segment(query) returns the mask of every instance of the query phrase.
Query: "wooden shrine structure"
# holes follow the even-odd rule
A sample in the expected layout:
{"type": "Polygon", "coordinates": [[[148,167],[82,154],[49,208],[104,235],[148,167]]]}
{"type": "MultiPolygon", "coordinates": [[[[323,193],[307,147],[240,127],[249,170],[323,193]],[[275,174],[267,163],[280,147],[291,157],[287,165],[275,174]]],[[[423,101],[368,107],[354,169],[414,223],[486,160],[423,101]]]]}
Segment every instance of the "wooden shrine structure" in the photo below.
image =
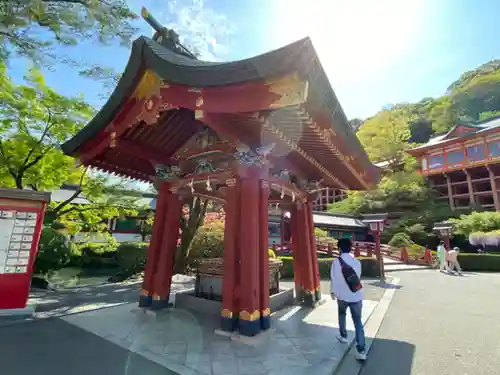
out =
{"type": "Polygon", "coordinates": [[[378,181],[377,173],[350,127],[346,117],[329,84],[310,39],[303,39],[278,50],[242,61],[219,63],[199,61],[157,35],[154,40],[142,36],[134,41],[126,69],[111,97],[91,122],[63,146],[65,153],[78,158],[81,163],[110,173],[156,184],[159,194],[139,306],[157,309],[168,305],[183,197],[194,195],[223,202],[226,214],[224,240],[224,269],[222,297],[222,328],[229,331],[237,329],[242,335],[254,335],[270,326],[268,252],[268,206],[278,204],[290,212],[296,285],[301,292],[303,302],[312,306],[321,298],[311,204],[315,192],[323,187],[362,190],[369,188],[378,181]]]}
{"type": "Polygon", "coordinates": [[[407,152],[419,159],[422,173],[441,199],[447,200],[452,210],[467,210],[477,208],[500,211],[499,181],[500,177],[500,116],[490,118],[473,123],[460,122],[446,133],[434,137],[427,143],[407,152]]]}

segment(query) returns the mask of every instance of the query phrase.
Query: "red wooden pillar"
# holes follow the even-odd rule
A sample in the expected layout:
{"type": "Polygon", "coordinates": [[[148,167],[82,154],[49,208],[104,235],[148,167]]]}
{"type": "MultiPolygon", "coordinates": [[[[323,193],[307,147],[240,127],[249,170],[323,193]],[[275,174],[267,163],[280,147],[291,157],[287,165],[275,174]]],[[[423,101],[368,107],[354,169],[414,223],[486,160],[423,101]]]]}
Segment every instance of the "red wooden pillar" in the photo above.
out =
{"type": "Polygon", "coordinates": [[[241,281],[239,285],[240,308],[238,325],[239,331],[242,335],[249,336],[254,336],[260,332],[259,289],[259,256],[260,240],[259,235],[260,227],[259,223],[260,199],[260,191],[258,171],[253,168],[249,168],[241,181],[241,199],[240,203],[241,211],[239,234],[240,262],[241,272],[241,281]]]}
{"type": "Polygon", "coordinates": [[[308,224],[308,235],[310,242],[310,249],[309,253],[312,265],[312,272],[314,292],[315,301],[321,300],[321,295],[320,278],[318,262],[316,244],[316,239],[314,233],[314,225],[312,205],[310,201],[305,204],[305,213],[308,224]]]}
{"type": "Polygon", "coordinates": [[[241,185],[237,179],[231,179],[226,181],[227,188],[225,193],[226,203],[224,208],[225,212],[224,245],[224,270],[222,292],[221,329],[230,332],[236,329],[238,321],[238,309],[235,291],[238,283],[237,276],[240,273],[239,268],[239,257],[237,253],[239,250],[238,241],[238,237],[240,218],[240,195],[241,185]]]}
{"type": "Polygon", "coordinates": [[[169,191],[166,198],[166,211],[164,224],[162,229],[163,233],[162,241],[160,246],[159,253],[157,271],[154,276],[152,302],[151,309],[160,309],[168,306],[175,255],[177,247],[177,241],[179,233],[181,212],[182,208],[182,202],[178,194],[169,191]]]}
{"type": "Polygon", "coordinates": [[[258,253],[259,257],[260,289],[260,299],[259,303],[260,313],[260,327],[262,330],[266,330],[270,328],[270,312],[269,279],[270,276],[269,271],[268,236],[268,209],[269,187],[268,181],[260,180],[259,199],[259,240],[260,240],[258,253]]]}
{"type": "Polygon", "coordinates": [[[156,206],[155,218],[153,223],[152,234],[148,250],[143,283],[140,294],[139,303],[139,307],[149,307],[152,303],[152,290],[154,275],[157,268],[159,250],[162,240],[166,209],[166,198],[169,193],[169,187],[167,183],[162,183],[159,190],[159,194],[156,206]]]}
{"type": "Polygon", "coordinates": [[[302,285],[304,294],[303,299],[304,304],[308,306],[314,306],[314,282],[312,258],[311,242],[308,234],[314,230],[309,227],[309,221],[307,218],[307,208],[305,204],[300,204],[297,211],[298,215],[298,228],[300,233],[298,237],[299,241],[299,251],[301,254],[301,259],[303,264],[301,277],[302,279],[302,285]]]}
{"type": "Polygon", "coordinates": [[[291,237],[291,244],[293,260],[294,277],[295,287],[295,296],[298,302],[302,301],[303,297],[303,284],[302,279],[303,269],[303,263],[301,260],[301,256],[299,239],[300,235],[299,228],[299,215],[298,210],[295,204],[291,209],[290,213],[291,215],[289,224],[291,237]]]}

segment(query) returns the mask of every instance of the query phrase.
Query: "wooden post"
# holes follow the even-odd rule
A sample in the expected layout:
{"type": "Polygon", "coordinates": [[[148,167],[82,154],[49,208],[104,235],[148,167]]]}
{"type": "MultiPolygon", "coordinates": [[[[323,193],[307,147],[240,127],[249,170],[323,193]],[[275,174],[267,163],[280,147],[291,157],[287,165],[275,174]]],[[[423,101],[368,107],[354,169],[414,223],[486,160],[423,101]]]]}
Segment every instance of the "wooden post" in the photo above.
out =
{"type": "Polygon", "coordinates": [[[162,242],[160,246],[158,261],[157,272],[155,273],[153,282],[152,309],[160,309],[168,306],[175,255],[180,226],[180,218],[182,210],[182,201],[180,196],[176,193],[169,191],[166,200],[167,212],[166,210],[165,221],[162,229],[163,233],[162,242]]]}
{"type": "Polygon", "coordinates": [[[357,257],[361,256],[360,248],[358,243],[356,241],[354,248],[354,253],[355,257],[357,257]]]}
{"type": "Polygon", "coordinates": [[[489,176],[492,193],[494,203],[496,211],[500,211],[500,205],[498,193],[497,188],[496,181],[494,173],[489,165],[486,166],[486,167],[489,173],[489,176]]]}
{"type": "Polygon", "coordinates": [[[463,170],[466,175],[468,188],[469,198],[470,202],[470,206],[473,207],[475,204],[475,198],[474,193],[471,176],[470,176],[469,172],[465,169],[463,170]]]}
{"type": "Polygon", "coordinates": [[[291,209],[290,227],[291,235],[291,244],[293,260],[294,277],[295,289],[295,296],[297,301],[301,302],[303,298],[303,268],[302,255],[300,251],[299,236],[300,238],[299,227],[299,215],[297,206],[293,205],[291,209]]]}
{"type": "Polygon", "coordinates": [[[450,177],[446,174],[445,175],[445,176],[447,184],[447,188],[449,204],[452,211],[456,210],[455,209],[455,206],[453,196],[453,191],[450,177]]]}
{"type": "Polygon", "coordinates": [[[309,227],[309,223],[307,217],[307,208],[305,204],[300,203],[297,211],[299,235],[298,237],[299,243],[299,248],[298,250],[301,254],[301,259],[303,263],[302,272],[302,285],[304,294],[303,299],[304,304],[308,306],[313,306],[314,304],[315,287],[314,282],[314,273],[312,261],[313,255],[312,257],[311,241],[309,237],[309,233],[312,233],[313,229],[309,227]]]}
{"type": "Polygon", "coordinates": [[[268,233],[268,209],[269,185],[267,181],[261,179],[259,189],[259,233],[260,245],[258,251],[259,260],[260,286],[260,299],[259,303],[260,311],[260,327],[262,330],[266,330],[270,328],[270,303],[269,288],[270,284],[269,277],[268,233]]]}
{"type": "Polygon", "coordinates": [[[312,206],[311,202],[307,202],[304,206],[304,212],[307,222],[308,233],[309,241],[309,256],[311,260],[312,266],[312,278],[313,284],[314,298],[315,302],[321,300],[321,291],[319,269],[317,254],[316,244],[316,240],[314,232],[314,224],[312,206]]]}
{"type": "Polygon", "coordinates": [[[153,223],[152,234],[148,250],[143,282],[140,294],[139,303],[139,307],[149,307],[152,303],[152,290],[155,271],[157,270],[158,257],[162,240],[164,223],[166,215],[167,204],[167,196],[169,193],[169,187],[167,183],[162,183],[159,190],[159,194],[156,206],[155,218],[153,223]]]}
{"type": "Polygon", "coordinates": [[[237,179],[231,179],[226,181],[227,186],[226,191],[224,239],[224,271],[222,283],[222,300],[221,323],[221,329],[230,332],[236,329],[238,321],[238,313],[236,303],[235,289],[237,285],[237,276],[240,272],[237,260],[237,253],[239,249],[237,242],[240,218],[240,191],[241,187],[237,179]]]}
{"type": "Polygon", "coordinates": [[[241,275],[241,282],[239,285],[241,307],[240,307],[238,327],[240,334],[247,336],[254,336],[260,332],[259,290],[259,250],[260,244],[259,233],[260,229],[259,224],[259,207],[260,189],[257,171],[250,167],[242,180],[241,202],[240,202],[241,212],[239,234],[239,239],[241,275]]]}

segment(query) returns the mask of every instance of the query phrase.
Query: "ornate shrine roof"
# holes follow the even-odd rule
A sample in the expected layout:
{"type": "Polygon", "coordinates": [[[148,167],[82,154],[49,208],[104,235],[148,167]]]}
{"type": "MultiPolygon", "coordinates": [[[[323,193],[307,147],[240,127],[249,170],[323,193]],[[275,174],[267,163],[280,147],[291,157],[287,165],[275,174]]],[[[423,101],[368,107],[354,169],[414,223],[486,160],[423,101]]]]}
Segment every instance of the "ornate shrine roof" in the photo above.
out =
{"type": "Polygon", "coordinates": [[[363,191],[378,182],[379,175],[353,132],[324,72],[310,39],[306,38],[279,49],[245,60],[221,63],[200,61],[176,53],[144,36],[134,41],[128,64],[116,88],[107,102],[88,125],[62,146],[65,153],[79,158],[83,163],[110,172],[150,182],[156,174],[154,163],[167,164],[180,148],[206,125],[230,139],[245,143],[253,152],[271,142],[286,155],[283,170],[291,163],[307,180],[324,181],[323,185],[363,191]]]}
{"type": "Polygon", "coordinates": [[[447,132],[433,137],[426,143],[407,151],[413,155],[419,155],[423,152],[430,149],[443,147],[466,141],[466,140],[471,139],[477,136],[488,135],[493,132],[496,132],[500,130],[500,116],[495,116],[481,121],[466,123],[461,123],[454,126],[447,132]]]}

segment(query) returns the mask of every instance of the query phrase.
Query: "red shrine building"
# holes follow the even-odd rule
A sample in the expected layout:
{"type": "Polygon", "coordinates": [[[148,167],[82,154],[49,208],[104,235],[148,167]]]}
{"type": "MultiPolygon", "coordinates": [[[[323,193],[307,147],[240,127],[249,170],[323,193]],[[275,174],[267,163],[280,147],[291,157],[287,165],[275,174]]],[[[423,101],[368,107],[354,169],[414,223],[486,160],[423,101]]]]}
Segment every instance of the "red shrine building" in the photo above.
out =
{"type": "Polygon", "coordinates": [[[434,137],[428,143],[408,151],[412,155],[418,158],[421,164],[421,171],[443,200],[447,200],[452,210],[469,209],[479,207],[484,209],[500,211],[500,204],[498,192],[500,173],[500,116],[473,123],[462,123],[453,127],[448,133],[434,137]]]}
{"type": "Polygon", "coordinates": [[[224,204],[225,220],[221,322],[222,329],[251,336],[270,327],[268,237],[268,213],[270,207],[278,207],[291,213],[290,223],[297,298],[303,304],[314,306],[321,299],[320,284],[313,224],[313,202],[318,191],[326,187],[353,190],[368,190],[378,182],[378,175],[353,132],[324,72],[310,39],[300,40],[283,48],[246,60],[224,63],[200,61],[155,35],[155,41],[142,36],[134,42],[128,64],[116,88],[104,106],[91,122],[63,146],[64,151],[84,164],[111,173],[153,183],[159,192],[139,305],[144,308],[159,309],[168,305],[183,199],[191,195],[208,198],[224,204]]]}

